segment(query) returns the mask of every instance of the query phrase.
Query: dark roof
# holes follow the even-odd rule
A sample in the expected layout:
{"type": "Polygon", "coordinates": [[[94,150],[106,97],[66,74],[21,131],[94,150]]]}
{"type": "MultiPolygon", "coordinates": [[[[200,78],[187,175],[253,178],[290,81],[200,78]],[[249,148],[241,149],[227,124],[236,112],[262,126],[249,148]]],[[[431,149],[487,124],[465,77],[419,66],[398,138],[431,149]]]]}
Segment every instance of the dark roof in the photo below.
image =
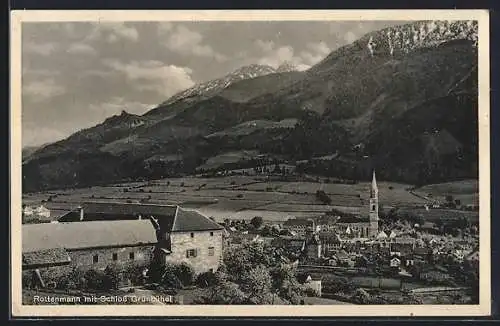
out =
{"type": "Polygon", "coordinates": [[[119,220],[117,221],[101,221],[57,223],[37,224],[26,224],[22,226],[22,247],[23,253],[28,252],[34,252],[47,249],[61,248],[72,249],[80,249],[101,247],[124,246],[147,244],[155,244],[157,241],[156,232],[150,220],[119,220]]]}
{"type": "Polygon", "coordinates": [[[212,230],[222,230],[223,227],[210,219],[199,213],[195,211],[187,210],[178,207],[173,223],[171,231],[174,232],[199,231],[212,230]]]}
{"type": "Polygon", "coordinates": [[[344,217],[339,217],[341,218],[337,220],[337,223],[365,223],[369,222],[369,218],[368,217],[364,217],[346,216],[342,216],[344,217]]]}
{"type": "Polygon", "coordinates": [[[314,221],[309,219],[289,219],[283,223],[283,226],[288,226],[303,225],[305,226],[314,225],[314,221]]]}
{"type": "Polygon", "coordinates": [[[55,265],[69,264],[71,261],[67,251],[63,248],[56,248],[52,249],[41,250],[32,252],[26,252],[22,254],[22,266],[29,266],[50,265],[54,264],[55,265]]]}
{"type": "Polygon", "coordinates": [[[132,215],[153,216],[174,216],[177,208],[177,206],[173,205],[142,204],[132,203],[103,202],[86,202],[81,205],[85,214],[99,214],[122,215],[132,215]]]}
{"type": "MultiPolygon", "coordinates": [[[[109,220],[116,220],[117,217],[130,216],[134,217],[140,215],[145,219],[152,216],[158,219],[162,230],[169,232],[202,231],[207,230],[216,230],[223,229],[223,227],[210,219],[195,211],[187,210],[183,209],[176,205],[164,205],[108,202],[87,202],[82,205],[85,215],[90,214],[98,214],[109,215],[109,220]]],[[[128,219],[119,219],[123,221],[128,219]]]]}

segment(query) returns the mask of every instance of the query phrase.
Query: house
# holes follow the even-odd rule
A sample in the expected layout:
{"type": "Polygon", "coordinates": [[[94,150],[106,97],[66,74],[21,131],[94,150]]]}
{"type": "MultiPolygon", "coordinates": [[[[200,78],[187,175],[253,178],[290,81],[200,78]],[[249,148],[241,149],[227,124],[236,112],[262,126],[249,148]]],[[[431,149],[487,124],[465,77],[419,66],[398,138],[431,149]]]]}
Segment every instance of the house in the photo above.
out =
{"type": "Polygon", "coordinates": [[[177,264],[183,262],[191,265],[196,273],[201,273],[211,271],[216,271],[219,267],[222,260],[223,240],[223,227],[207,217],[195,211],[180,208],[177,205],[173,215],[164,215],[151,219],[156,229],[158,236],[158,249],[155,258],[167,263],[173,263],[177,264]]]}
{"type": "MultiPolygon", "coordinates": [[[[139,231],[145,228],[156,237],[153,242],[150,238],[147,243],[138,238],[142,243],[146,243],[154,248],[152,259],[159,259],[161,263],[180,263],[185,262],[192,266],[196,273],[200,273],[212,270],[217,270],[222,259],[223,241],[223,227],[210,219],[194,211],[183,209],[178,206],[168,205],[162,205],[111,203],[86,203],[77,210],[65,215],[61,220],[68,220],[74,222],[63,222],[52,224],[55,228],[59,226],[73,230],[79,230],[79,234],[74,238],[97,237],[86,234],[92,232],[91,228],[101,225],[109,227],[107,231],[110,235],[122,236],[126,237],[128,232],[125,227],[129,225],[139,225],[139,231]]],[[[104,244],[99,246],[107,246],[106,242],[107,236],[99,231],[99,236],[104,244]]],[[[27,237],[23,232],[23,241],[27,237]]],[[[99,243],[99,238],[95,238],[95,242],[99,243]]],[[[137,253],[131,255],[137,259],[137,253]]],[[[60,247],[68,249],[65,245],[60,247]]],[[[83,244],[86,240],[81,240],[83,244]]]]}
{"type": "Polygon", "coordinates": [[[330,252],[339,250],[342,246],[343,242],[339,234],[328,232],[321,232],[317,235],[319,235],[319,239],[321,243],[323,252],[327,256],[330,252]]]}
{"type": "Polygon", "coordinates": [[[388,238],[387,234],[383,231],[381,231],[377,234],[376,238],[379,239],[386,239],[388,238]]]}
{"type": "Polygon", "coordinates": [[[112,264],[123,267],[130,263],[135,263],[145,266],[150,262],[157,241],[156,232],[149,220],[141,221],[99,221],[75,223],[65,223],[27,224],[22,227],[22,262],[23,275],[35,273],[42,285],[45,278],[52,278],[57,276],[67,275],[75,267],[82,270],[97,269],[104,270],[108,265],[112,264]]]}
{"type": "Polygon", "coordinates": [[[337,260],[339,266],[352,267],[354,267],[355,263],[354,260],[351,259],[348,253],[344,250],[340,250],[333,256],[331,257],[337,260]]]}
{"type": "Polygon", "coordinates": [[[43,205],[41,205],[34,210],[34,214],[35,214],[41,217],[48,218],[51,216],[51,211],[43,205]]]}
{"type": "Polygon", "coordinates": [[[297,279],[305,288],[306,289],[312,289],[317,297],[321,297],[322,293],[322,283],[320,279],[314,279],[310,274],[304,273],[300,273],[297,275],[297,279]]]}
{"type": "Polygon", "coordinates": [[[23,215],[28,216],[32,216],[34,212],[34,210],[31,206],[27,206],[27,205],[23,207],[23,215]]]}
{"type": "Polygon", "coordinates": [[[287,236],[285,236],[275,237],[271,244],[275,247],[282,248],[292,251],[297,252],[301,252],[305,250],[306,246],[306,239],[301,237],[287,236]]]}
{"type": "Polygon", "coordinates": [[[401,265],[401,258],[397,256],[392,256],[390,260],[390,264],[389,264],[391,268],[399,269],[401,265]]]}
{"type": "Polygon", "coordinates": [[[311,219],[290,218],[292,219],[289,219],[283,223],[283,229],[290,231],[302,236],[308,233],[312,233],[316,230],[315,225],[315,221],[311,219]]]}

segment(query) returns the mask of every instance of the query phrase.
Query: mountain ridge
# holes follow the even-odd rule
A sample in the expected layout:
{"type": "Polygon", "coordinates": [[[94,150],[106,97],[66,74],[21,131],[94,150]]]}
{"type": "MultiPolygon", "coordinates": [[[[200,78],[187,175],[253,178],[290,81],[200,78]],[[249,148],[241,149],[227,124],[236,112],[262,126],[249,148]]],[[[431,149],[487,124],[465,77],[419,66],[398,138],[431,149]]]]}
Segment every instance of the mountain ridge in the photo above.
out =
{"type": "Polygon", "coordinates": [[[391,27],[364,35],[353,43],[337,49],[305,72],[289,71],[295,68],[286,64],[282,70],[255,65],[244,73],[230,74],[177,94],[142,116],[125,115],[112,117],[97,126],[75,134],[32,155],[32,160],[23,165],[27,189],[90,183],[115,178],[152,178],[192,172],[212,157],[240,150],[256,150],[292,161],[337,153],[324,167],[311,162],[300,168],[306,172],[358,179],[364,177],[375,165],[384,179],[414,183],[442,181],[465,177],[477,177],[477,113],[477,22],[419,22],[391,27]],[[91,171],[99,165],[98,160],[105,160],[108,173],[91,171]],[[70,170],[59,177],[51,171],[63,168],[70,170]],[[174,161],[161,162],[154,157],[177,157],[174,161]],[[293,126],[278,123],[288,119],[297,121],[293,126]],[[412,148],[421,149],[425,155],[419,156],[412,148]],[[254,77],[247,78],[255,67],[254,77]],[[254,126],[244,124],[256,121],[254,126]]]}

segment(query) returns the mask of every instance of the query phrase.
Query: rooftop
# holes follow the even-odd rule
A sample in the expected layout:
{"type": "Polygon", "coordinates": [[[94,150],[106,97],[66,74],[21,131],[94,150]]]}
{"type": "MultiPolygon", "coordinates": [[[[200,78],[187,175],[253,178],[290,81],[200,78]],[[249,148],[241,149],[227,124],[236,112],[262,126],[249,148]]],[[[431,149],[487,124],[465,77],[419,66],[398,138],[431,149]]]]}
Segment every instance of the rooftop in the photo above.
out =
{"type": "Polygon", "coordinates": [[[194,231],[217,230],[221,230],[224,228],[222,226],[203,215],[195,211],[191,210],[186,210],[179,207],[176,211],[173,221],[172,225],[171,232],[181,232],[194,231]]]}
{"type": "Polygon", "coordinates": [[[101,202],[86,202],[81,205],[85,213],[90,214],[99,214],[122,215],[132,215],[153,216],[173,216],[176,212],[177,206],[173,205],[142,204],[132,203],[101,202]]]}
{"type": "MultiPolygon", "coordinates": [[[[183,232],[192,231],[215,230],[223,229],[223,227],[201,214],[195,211],[183,209],[176,205],[165,205],[109,202],[87,202],[82,205],[85,217],[84,222],[88,215],[99,214],[98,220],[110,221],[115,220],[115,221],[136,220],[139,215],[144,219],[151,217],[156,217],[159,221],[162,229],[169,232],[183,232]]],[[[97,220],[93,216],[86,221],[97,220]]],[[[72,211],[74,215],[77,209],[72,211]]]]}
{"type": "Polygon", "coordinates": [[[53,249],[49,249],[23,253],[22,256],[22,266],[33,266],[51,264],[69,264],[71,261],[67,251],[63,248],[55,248],[53,249]]]}
{"type": "Polygon", "coordinates": [[[144,244],[155,244],[157,241],[156,232],[152,224],[149,220],[119,220],[117,221],[101,221],[79,222],[36,224],[26,224],[22,226],[22,249],[23,253],[59,248],[63,248],[71,250],[101,247],[126,246],[144,244]]]}

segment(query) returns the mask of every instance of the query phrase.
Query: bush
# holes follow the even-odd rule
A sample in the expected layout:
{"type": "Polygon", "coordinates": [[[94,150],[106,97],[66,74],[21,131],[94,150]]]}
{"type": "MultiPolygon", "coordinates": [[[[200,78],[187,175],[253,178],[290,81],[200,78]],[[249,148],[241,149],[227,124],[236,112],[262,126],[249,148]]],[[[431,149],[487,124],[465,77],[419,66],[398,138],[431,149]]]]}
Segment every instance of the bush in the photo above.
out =
{"type": "Polygon", "coordinates": [[[166,266],[166,268],[165,272],[162,277],[161,282],[162,286],[167,288],[171,288],[178,289],[183,288],[183,284],[182,283],[177,276],[175,272],[175,267],[173,266],[166,266]]]}
{"type": "Polygon", "coordinates": [[[217,278],[215,274],[211,272],[207,272],[199,274],[196,280],[196,284],[200,287],[204,288],[205,287],[209,287],[214,285],[217,284],[217,278]]]}
{"type": "Polygon", "coordinates": [[[304,290],[304,294],[308,296],[309,297],[314,297],[318,296],[318,295],[317,291],[311,288],[307,288],[304,290]]]}
{"type": "Polygon", "coordinates": [[[176,266],[176,274],[179,279],[185,287],[186,286],[190,285],[193,283],[195,276],[194,268],[186,263],[180,263],[182,264],[176,266]]]}
{"type": "Polygon", "coordinates": [[[104,273],[100,271],[92,269],[91,269],[86,272],[85,272],[84,276],[86,283],[86,287],[89,289],[99,290],[103,288],[103,283],[104,273]]]}
{"type": "Polygon", "coordinates": [[[125,269],[124,273],[126,278],[130,280],[133,285],[141,285],[144,283],[143,272],[144,271],[146,267],[138,264],[129,264],[125,269]]]}

